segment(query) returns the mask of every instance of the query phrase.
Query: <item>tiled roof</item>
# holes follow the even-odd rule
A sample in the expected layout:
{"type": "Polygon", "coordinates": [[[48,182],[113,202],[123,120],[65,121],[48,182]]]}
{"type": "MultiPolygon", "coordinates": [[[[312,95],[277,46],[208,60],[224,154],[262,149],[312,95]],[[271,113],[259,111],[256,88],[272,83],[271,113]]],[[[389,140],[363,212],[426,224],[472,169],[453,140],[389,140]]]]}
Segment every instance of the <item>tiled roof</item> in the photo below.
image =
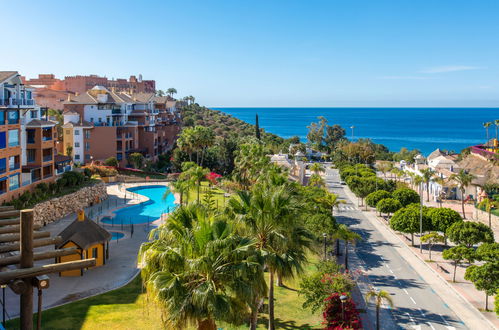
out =
{"type": "Polygon", "coordinates": [[[130,95],[133,100],[134,98],[135,102],[139,101],[138,102],[146,103],[150,101],[155,97],[154,93],[135,93],[131,95],[130,95]]]}
{"type": "Polygon", "coordinates": [[[82,94],[74,96],[71,97],[71,100],[63,102],[63,104],[98,104],[97,100],[91,96],[88,92],[82,94]]]}
{"type": "Polygon", "coordinates": [[[35,127],[48,126],[52,126],[52,127],[56,125],[57,124],[51,121],[34,119],[28,123],[27,122],[26,127],[35,127]]]}
{"type": "Polygon", "coordinates": [[[0,71],[0,83],[17,74],[19,73],[16,71],[0,71]]]}
{"type": "Polygon", "coordinates": [[[57,246],[61,248],[65,244],[71,241],[77,245],[82,249],[86,249],[92,245],[100,243],[105,243],[111,239],[111,234],[106,230],[96,223],[91,220],[85,216],[85,219],[82,221],[75,220],[58,235],[62,237],[62,243],[57,246]]]}
{"type": "Polygon", "coordinates": [[[93,123],[87,121],[84,121],[76,123],[72,122],[69,122],[61,126],[64,128],[77,127],[91,128],[94,126],[93,123]]]}

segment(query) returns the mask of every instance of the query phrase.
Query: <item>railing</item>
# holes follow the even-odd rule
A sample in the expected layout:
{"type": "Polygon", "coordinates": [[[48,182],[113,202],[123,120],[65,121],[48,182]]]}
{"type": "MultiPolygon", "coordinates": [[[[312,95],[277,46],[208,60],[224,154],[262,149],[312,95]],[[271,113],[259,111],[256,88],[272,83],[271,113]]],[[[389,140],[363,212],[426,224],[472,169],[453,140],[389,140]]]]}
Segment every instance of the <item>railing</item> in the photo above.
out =
{"type": "Polygon", "coordinates": [[[35,138],[34,137],[32,138],[28,137],[27,139],[27,143],[30,144],[34,144],[35,142],[35,138]]]}
{"type": "Polygon", "coordinates": [[[47,174],[42,177],[45,179],[52,177],[54,175],[51,173],[47,174]]]}
{"type": "Polygon", "coordinates": [[[15,184],[10,186],[9,187],[9,191],[12,191],[18,189],[20,187],[19,184],[15,184]]]}
{"type": "Polygon", "coordinates": [[[37,182],[41,180],[41,177],[32,177],[31,180],[32,184],[33,183],[37,182]]]}
{"type": "Polygon", "coordinates": [[[22,183],[22,185],[23,187],[31,184],[32,183],[31,180],[24,180],[22,183]]]}
{"type": "Polygon", "coordinates": [[[20,99],[10,98],[8,99],[0,99],[0,105],[7,106],[15,106],[20,105],[33,106],[34,104],[34,100],[32,99],[20,99]]]}
{"type": "Polygon", "coordinates": [[[19,169],[20,167],[20,163],[17,163],[13,165],[14,166],[9,165],[9,169],[10,171],[19,169]]]}
{"type": "Polygon", "coordinates": [[[36,161],[36,158],[27,158],[27,162],[30,163],[32,163],[36,161]]]}
{"type": "Polygon", "coordinates": [[[42,137],[42,141],[51,141],[52,140],[52,136],[47,137],[43,136],[45,137],[42,137]]]}
{"type": "Polygon", "coordinates": [[[8,145],[10,147],[15,147],[19,146],[19,141],[14,141],[16,142],[9,142],[8,145]]]}
{"type": "Polygon", "coordinates": [[[53,159],[52,155],[47,155],[49,156],[43,156],[43,162],[53,161],[51,160],[53,159]]]}
{"type": "Polygon", "coordinates": [[[0,189],[0,195],[3,194],[5,194],[7,191],[4,189],[0,189]]]}

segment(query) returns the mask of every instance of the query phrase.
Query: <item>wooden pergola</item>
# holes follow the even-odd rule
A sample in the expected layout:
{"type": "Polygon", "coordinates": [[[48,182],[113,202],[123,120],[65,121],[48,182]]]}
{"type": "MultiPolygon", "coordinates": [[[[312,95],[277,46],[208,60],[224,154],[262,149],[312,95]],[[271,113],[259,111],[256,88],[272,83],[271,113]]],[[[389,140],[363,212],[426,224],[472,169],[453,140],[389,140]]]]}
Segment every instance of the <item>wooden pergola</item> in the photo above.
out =
{"type": "MultiPolygon", "coordinates": [[[[66,248],[40,252],[33,252],[34,248],[45,246],[54,246],[61,243],[61,236],[51,237],[49,232],[39,231],[40,226],[33,224],[33,210],[16,210],[10,206],[0,206],[0,285],[8,285],[15,293],[20,295],[20,328],[24,330],[33,329],[33,289],[36,284],[37,276],[66,271],[91,267],[95,265],[95,259],[80,260],[34,267],[34,261],[49,259],[76,253],[76,248],[66,248]]],[[[40,321],[40,315],[38,315],[38,321],[40,321]]]]}

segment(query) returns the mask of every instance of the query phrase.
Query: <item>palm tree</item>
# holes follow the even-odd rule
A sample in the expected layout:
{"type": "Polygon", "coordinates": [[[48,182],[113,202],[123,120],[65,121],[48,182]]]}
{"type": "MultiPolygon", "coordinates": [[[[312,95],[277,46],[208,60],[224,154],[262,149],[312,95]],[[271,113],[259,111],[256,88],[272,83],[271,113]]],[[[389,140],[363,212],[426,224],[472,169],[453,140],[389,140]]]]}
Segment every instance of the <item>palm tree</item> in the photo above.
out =
{"type": "Polygon", "coordinates": [[[442,188],[439,193],[438,198],[439,206],[441,209],[443,202],[444,197],[445,199],[445,192],[443,189],[447,181],[443,178],[437,175],[433,177],[433,181],[441,186],[442,188]]]}
{"type": "Polygon", "coordinates": [[[391,306],[389,307],[393,307],[393,301],[388,292],[383,290],[377,290],[371,289],[366,295],[366,301],[368,302],[374,298],[376,306],[376,329],[379,330],[380,328],[380,319],[379,317],[381,305],[382,305],[383,301],[385,301],[391,306]]]}
{"type": "Polygon", "coordinates": [[[486,146],[490,145],[489,144],[489,128],[492,124],[492,122],[487,122],[483,123],[483,126],[486,130],[486,135],[487,139],[486,146]]]}
{"type": "MultiPolygon", "coordinates": [[[[230,199],[228,203],[228,214],[241,224],[243,232],[256,241],[256,245],[264,259],[264,262],[269,274],[269,290],[268,294],[269,316],[269,330],[275,330],[274,303],[274,276],[291,275],[295,272],[300,271],[304,258],[304,250],[308,249],[312,242],[310,233],[302,227],[299,217],[299,210],[290,193],[287,186],[274,187],[259,184],[250,191],[241,191],[230,199]]],[[[257,308],[259,304],[256,300],[252,305],[251,329],[256,329],[257,308]]]]}
{"type": "Polygon", "coordinates": [[[166,92],[168,94],[173,98],[173,95],[176,94],[177,94],[177,90],[174,88],[168,88],[166,92]]]}
{"type": "Polygon", "coordinates": [[[311,175],[309,179],[309,184],[310,186],[323,187],[325,186],[325,180],[318,174],[315,173],[311,175]]]}
{"type": "MultiPolygon", "coordinates": [[[[188,200],[189,184],[185,180],[181,180],[179,179],[171,183],[172,192],[180,194],[180,205],[183,205],[184,199],[184,195],[186,195],[186,201],[188,204],[188,200]]],[[[167,190],[164,195],[162,199],[166,199],[170,191],[167,190]]]]}
{"type": "Polygon", "coordinates": [[[209,170],[197,165],[192,167],[191,167],[186,175],[189,177],[192,182],[196,184],[197,188],[197,203],[201,202],[200,201],[200,193],[201,181],[203,181],[206,177],[206,176],[209,172],[209,170]]]}
{"type": "Polygon", "coordinates": [[[489,198],[485,198],[482,202],[480,202],[478,206],[481,208],[483,208],[488,214],[489,229],[490,227],[491,229],[491,215],[492,209],[497,208],[499,208],[499,202],[489,198]]]}
{"type": "Polygon", "coordinates": [[[195,97],[191,95],[189,96],[188,96],[190,103],[190,104],[194,104],[195,102],[195,97]]]}
{"type": "Polygon", "coordinates": [[[436,173],[433,169],[429,168],[425,168],[420,171],[422,174],[422,180],[425,185],[426,185],[427,195],[427,202],[429,202],[429,186],[432,179],[436,173]]]}
{"type": "Polygon", "coordinates": [[[348,270],[348,247],[349,243],[355,244],[358,241],[362,239],[362,237],[358,234],[350,230],[349,230],[347,226],[341,223],[338,227],[337,237],[343,240],[344,240],[345,244],[344,250],[345,256],[345,269],[348,270]]]}
{"type": "Polygon", "coordinates": [[[465,197],[465,193],[466,189],[471,183],[475,176],[470,173],[468,173],[464,170],[462,169],[456,174],[452,174],[449,178],[449,180],[455,181],[457,183],[458,187],[461,192],[461,199],[463,218],[466,219],[465,208],[464,210],[465,197]]]}
{"type": "Polygon", "coordinates": [[[318,175],[322,172],[326,171],[325,170],[323,165],[319,163],[313,163],[310,167],[309,169],[313,172],[318,175]]]}
{"type": "Polygon", "coordinates": [[[263,264],[254,240],[237,235],[233,226],[221,217],[209,212],[201,204],[195,204],[188,207],[180,207],[170,217],[167,223],[150,232],[152,241],[142,244],[139,254],[139,261],[142,265],[142,277],[149,292],[159,301],[163,311],[162,316],[165,328],[186,328],[193,323],[201,330],[215,330],[217,321],[234,323],[243,321],[249,307],[248,301],[253,300],[255,295],[262,296],[266,291],[266,285],[263,276],[263,264]]]}
{"type": "Polygon", "coordinates": [[[317,201],[325,207],[330,209],[331,210],[331,214],[332,216],[334,214],[334,210],[335,206],[338,210],[340,205],[341,204],[345,204],[346,202],[347,201],[338,199],[338,195],[331,193],[326,190],[324,196],[320,197],[317,201]]]}
{"type": "Polygon", "coordinates": [[[162,90],[157,90],[156,92],[156,96],[161,97],[165,95],[165,92],[162,90]]]}

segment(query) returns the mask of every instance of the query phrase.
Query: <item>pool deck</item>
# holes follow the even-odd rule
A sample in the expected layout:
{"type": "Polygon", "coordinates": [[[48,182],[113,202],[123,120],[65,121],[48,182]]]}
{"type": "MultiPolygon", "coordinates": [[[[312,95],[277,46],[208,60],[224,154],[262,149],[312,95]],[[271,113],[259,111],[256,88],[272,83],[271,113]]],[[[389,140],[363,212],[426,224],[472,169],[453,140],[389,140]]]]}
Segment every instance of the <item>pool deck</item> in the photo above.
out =
{"type": "MultiPolygon", "coordinates": [[[[120,225],[110,226],[112,225],[100,224],[109,231],[123,232],[126,236],[118,240],[114,240],[109,242],[110,256],[105,265],[97,268],[88,270],[80,277],[61,277],[57,274],[50,274],[50,288],[43,292],[43,310],[106,292],[121,287],[133,279],[140,272],[137,263],[137,254],[141,244],[147,241],[149,226],[145,224],[134,224],[134,232],[132,237],[130,226],[123,226],[123,231],[120,225]]],[[[111,184],[106,187],[110,198],[102,203],[86,209],[86,214],[93,214],[93,219],[109,215],[115,210],[137,204],[148,200],[148,198],[136,194],[130,200],[130,192],[127,193],[127,199],[125,205],[125,186],[116,184],[111,184]]],[[[8,319],[19,317],[19,297],[7,287],[6,292],[6,310],[8,319]]],[[[75,219],[76,215],[72,214],[48,225],[42,229],[48,231],[54,236],[58,234],[75,219]]],[[[126,184],[126,188],[148,185],[168,185],[165,183],[141,183],[133,184],[126,184]]],[[[35,265],[52,264],[53,260],[39,262],[35,262],[35,265]]],[[[158,225],[165,219],[159,219],[151,224],[158,225]]],[[[37,303],[36,291],[34,294],[35,308],[37,303]]],[[[37,248],[36,251],[42,251],[49,248],[37,248]]],[[[175,196],[175,202],[178,203],[178,196],[175,196]]]]}

